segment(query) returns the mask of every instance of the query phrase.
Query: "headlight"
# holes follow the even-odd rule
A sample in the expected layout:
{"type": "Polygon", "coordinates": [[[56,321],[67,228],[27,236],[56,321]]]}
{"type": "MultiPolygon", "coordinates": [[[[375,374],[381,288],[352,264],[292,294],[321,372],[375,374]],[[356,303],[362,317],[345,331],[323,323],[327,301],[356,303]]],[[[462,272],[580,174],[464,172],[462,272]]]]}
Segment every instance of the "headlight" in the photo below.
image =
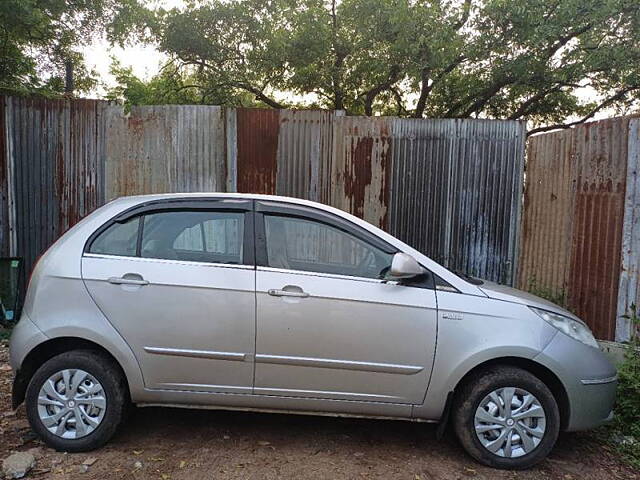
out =
{"type": "Polygon", "coordinates": [[[529,307],[531,310],[551,325],[569,336],[589,346],[600,348],[592,333],[586,325],[581,322],[568,317],[556,313],[533,307],[529,307]]]}

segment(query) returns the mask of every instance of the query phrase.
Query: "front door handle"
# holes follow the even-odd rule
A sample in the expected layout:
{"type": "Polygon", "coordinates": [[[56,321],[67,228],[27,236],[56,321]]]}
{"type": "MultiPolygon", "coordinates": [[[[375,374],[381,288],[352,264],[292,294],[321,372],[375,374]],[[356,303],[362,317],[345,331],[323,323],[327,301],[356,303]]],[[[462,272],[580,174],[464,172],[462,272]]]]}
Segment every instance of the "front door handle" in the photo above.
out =
{"type": "Polygon", "coordinates": [[[128,285],[136,285],[141,286],[148,285],[149,281],[143,279],[142,276],[135,274],[127,274],[122,277],[112,277],[108,278],[108,282],[112,284],[121,285],[121,284],[128,285]]]}
{"type": "Polygon", "coordinates": [[[281,289],[269,289],[268,294],[272,296],[287,297],[307,298],[309,295],[308,293],[303,291],[300,287],[287,285],[281,289]]]}

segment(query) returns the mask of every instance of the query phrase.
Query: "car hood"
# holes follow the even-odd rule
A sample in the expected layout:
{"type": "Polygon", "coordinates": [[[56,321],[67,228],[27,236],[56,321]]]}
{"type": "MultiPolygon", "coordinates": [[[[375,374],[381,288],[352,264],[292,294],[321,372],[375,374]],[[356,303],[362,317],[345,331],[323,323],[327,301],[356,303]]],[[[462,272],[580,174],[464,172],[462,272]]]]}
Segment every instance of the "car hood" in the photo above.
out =
{"type": "Polygon", "coordinates": [[[488,281],[483,280],[482,284],[478,286],[489,298],[532,306],[554,312],[579,320],[576,316],[567,310],[547,300],[527,292],[522,291],[514,288],[488,281]]]}

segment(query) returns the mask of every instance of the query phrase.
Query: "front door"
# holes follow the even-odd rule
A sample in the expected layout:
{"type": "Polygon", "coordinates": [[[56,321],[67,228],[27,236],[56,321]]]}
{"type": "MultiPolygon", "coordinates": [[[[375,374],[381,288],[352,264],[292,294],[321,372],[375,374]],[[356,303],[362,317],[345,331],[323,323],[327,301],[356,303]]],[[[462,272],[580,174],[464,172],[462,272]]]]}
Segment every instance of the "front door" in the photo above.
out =
{"type": "Polygon", "coordinates": [[[245,247],[247,242],[252,244],[253,230],[251,219],[252,202],[230,203],[216,202],[158,205],[153,209],[117,219],[92,240],[82,260],[83,278],[90,294],[100,309],[132,348],[141,367],[147,388],[177,390],[250,393],[252,389],[255,330],[255,275],[252,248],[245,247]]]}
{"type": "Polygon", "coordinates": [[[258,233],[256,245],[258,264],[256,275],[257,327],[256,348],[255,393],[272,395],[412,404],[422,404],[429,380],[435,348],[437,315],[435,292],[416,281],[414,286],[382,282],[381,277],[390,265],[395,248],[343,219],[301,208],[288,209],[271,203],[257,202],[256,229],[258,233]]]}

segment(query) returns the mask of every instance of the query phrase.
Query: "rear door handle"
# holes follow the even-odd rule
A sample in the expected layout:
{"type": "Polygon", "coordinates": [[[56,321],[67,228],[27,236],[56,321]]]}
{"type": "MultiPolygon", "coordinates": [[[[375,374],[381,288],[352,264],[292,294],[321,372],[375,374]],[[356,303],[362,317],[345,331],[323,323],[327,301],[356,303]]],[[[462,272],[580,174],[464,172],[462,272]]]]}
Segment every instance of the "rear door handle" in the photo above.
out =
{"type": "Polygon", "coordinates": [[[129,285],[136,285],[141,286],[148,285],[149,281],[145,280],[140,276],[140,278],[114,277],[107,278],[109,283],[118,285],[122,284],[129,285]]]}
{"type": "Polygon", "coordinates": [[[309,294],[298,287],[290,287],[288,286],[283,289],[269,289],[268,294],[272,296],[285,297],[292,297],[305,298],[309,297],[309,294]],[[292,288],[288,290],[287,288],[292,288]]]}

